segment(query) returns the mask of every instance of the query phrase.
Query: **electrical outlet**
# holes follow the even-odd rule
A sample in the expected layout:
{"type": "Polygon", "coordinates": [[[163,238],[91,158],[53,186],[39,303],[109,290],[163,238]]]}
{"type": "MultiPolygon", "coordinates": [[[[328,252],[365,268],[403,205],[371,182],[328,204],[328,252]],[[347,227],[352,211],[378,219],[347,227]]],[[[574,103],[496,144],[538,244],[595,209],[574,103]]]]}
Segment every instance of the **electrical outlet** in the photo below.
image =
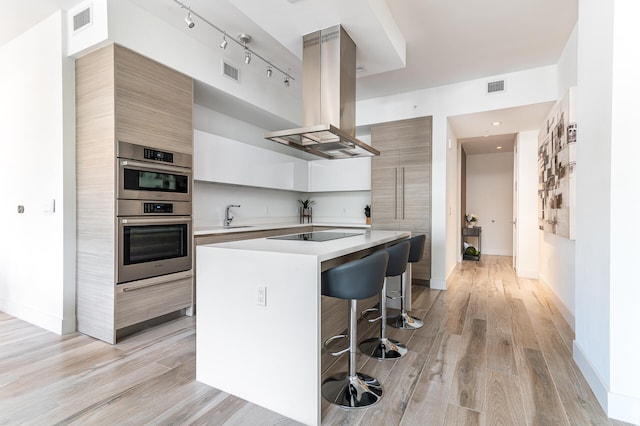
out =
{"type": "Polygon", "coordinates": [[[257,304],[261,306],[266,306],[266,297],[267,287],[265,286],[258,286],[257,291],[257,304]]]}

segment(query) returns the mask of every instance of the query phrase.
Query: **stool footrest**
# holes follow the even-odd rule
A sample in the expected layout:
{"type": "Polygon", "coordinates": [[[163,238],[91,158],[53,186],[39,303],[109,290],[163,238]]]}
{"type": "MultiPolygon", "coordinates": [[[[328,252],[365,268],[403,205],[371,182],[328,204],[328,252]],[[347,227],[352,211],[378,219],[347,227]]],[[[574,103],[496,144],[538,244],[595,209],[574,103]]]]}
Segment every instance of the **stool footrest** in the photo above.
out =
{"type": "Polygon", "coordinates": [[[338,356],[343,354],[349,351],[351,347],[347,346],[347,347],[336,352],[332,352],[329,348],[328,346],[334,341],[340,339],[347,338],[350,336],[346,335],[336,335],[327,339],[323,342],[323,346],[324,348],[327,352],[328,353],[333,356],[338,356]]]}
{"type": "Polygon", "coordinates": [[[362,311],[360,315],[363,319],[370,323],[372,323],[382,319],[382,315],[380,315],[376,317],[371,319],[367,317],[367,314],[374,312],[380,311],[380,309],[378,308],[370,308],[362,311]]]}
{"type": "Polygon", "coordinates": [[[391,290],[393,291],[388,291],[386,297],[388,299],[395,300],[400,299],[404,296],[402,296],[402,292],[398,290],[391,290]],[[390,294],[393,294],[393,296],[388,295],[390,294]]]}

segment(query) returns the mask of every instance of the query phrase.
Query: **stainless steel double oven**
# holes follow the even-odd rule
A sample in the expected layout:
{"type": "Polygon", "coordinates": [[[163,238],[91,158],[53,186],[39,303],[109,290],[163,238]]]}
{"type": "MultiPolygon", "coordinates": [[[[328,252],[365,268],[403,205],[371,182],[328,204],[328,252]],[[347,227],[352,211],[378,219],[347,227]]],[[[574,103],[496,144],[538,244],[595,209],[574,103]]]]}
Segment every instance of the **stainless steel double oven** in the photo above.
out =
{"type": "Polygon", "coordinates": [[[192,216],[192,182],[191,178],[192,156],[187,154],[168,152],[124,142],[118,142],[118,168],[117,219],[118,223],[117,246],[118,259],[117,280],[119,284],[188,270],[192,269],[192,216]]]}

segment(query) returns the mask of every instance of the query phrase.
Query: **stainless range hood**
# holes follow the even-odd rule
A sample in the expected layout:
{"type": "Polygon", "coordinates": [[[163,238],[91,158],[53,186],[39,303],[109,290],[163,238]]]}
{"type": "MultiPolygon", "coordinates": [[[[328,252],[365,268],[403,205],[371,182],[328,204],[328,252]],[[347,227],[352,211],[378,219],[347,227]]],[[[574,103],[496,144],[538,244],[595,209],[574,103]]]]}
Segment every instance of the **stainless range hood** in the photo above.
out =
{"type": "Polygon", "coordinates": [[[356,47],[353,41],[339,24],[325,29],[308,34],[303,37],[303,127],[267,133],[264,138],[328,159],[340,159],[380,155],[378,151],[355,137],[355,75],[356,47]]]}

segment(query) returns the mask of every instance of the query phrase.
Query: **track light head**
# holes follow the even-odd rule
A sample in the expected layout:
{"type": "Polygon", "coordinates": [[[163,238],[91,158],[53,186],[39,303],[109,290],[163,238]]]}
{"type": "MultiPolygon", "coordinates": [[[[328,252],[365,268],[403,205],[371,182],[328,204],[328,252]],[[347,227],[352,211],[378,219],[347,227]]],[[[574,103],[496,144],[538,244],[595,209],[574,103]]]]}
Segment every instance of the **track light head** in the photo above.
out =
{"type": "Polygon", "coordinates": [[[289,87],[290,86],[290,82],[289,77],[290,76],[286,75],[284,81],[284,83],[285,87],[289,87]]]}
{"type": "Polygon", "coordinates": [[[228,40],[227,42],[226,37],[223,37],[223,41],[219,44],[220,48],[225,49],[226,49],[226,48],[228,44],[228,40]]]}
{"type": "Polygon", "coordinates": [[[270,78],[272,75],[272,70],[271,66],[269,66],[266,71],[266,76],[270,78]]]}
{"type": "Polygon", "coordinates": [[[251,59],[251,54],[247,49],[245,52],[245,64],[250,64],[252,57],[251,59]]]}
{"type": "Polygon", "coordinates": [[[193,28],[195,25],[195,23],[192,18],[191,15],[190,10],[185,18],[185,21],[188,27],[189,28],[193,28]]]}

